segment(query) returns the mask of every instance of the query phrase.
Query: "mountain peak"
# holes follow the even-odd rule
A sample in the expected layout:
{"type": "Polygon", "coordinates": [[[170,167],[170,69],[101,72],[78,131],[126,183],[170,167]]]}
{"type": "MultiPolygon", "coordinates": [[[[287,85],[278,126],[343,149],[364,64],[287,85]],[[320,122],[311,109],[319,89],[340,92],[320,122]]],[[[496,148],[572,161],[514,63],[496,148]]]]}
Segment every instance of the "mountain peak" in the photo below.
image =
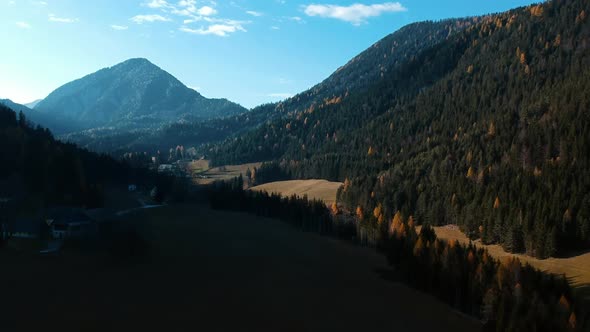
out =
{"type": "Polygon", "coordinates": [[[114,66],[114,67],[124,65],[148,65],[157,66],[145,58],[131,58],[129,59],[124,61],[114,66]]]}
{"type": "Polygon", "coordinates": [[[53,92],[36,106],[39,111],[73,121],[81,125],[80,129],[93,128],[104,126],[116,126],[127,125],[135,128],[157,126],[163,123],[178,121],[183,118],[208,119],[246,112],[245,108],[225,100],[207,99],[194,90],[188,88],[172,75],[144,58],[132,58],[111,67],[105,68],[62,86],[53,92]]]}

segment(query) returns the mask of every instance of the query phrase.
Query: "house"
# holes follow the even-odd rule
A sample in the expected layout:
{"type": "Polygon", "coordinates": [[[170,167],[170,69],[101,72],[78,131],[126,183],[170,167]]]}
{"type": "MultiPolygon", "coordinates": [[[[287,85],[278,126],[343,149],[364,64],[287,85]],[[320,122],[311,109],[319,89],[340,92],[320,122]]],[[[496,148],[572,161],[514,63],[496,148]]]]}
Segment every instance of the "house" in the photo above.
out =
{"type": "Polygon", "coordinates": [[[82,238],[94,236],[98,234],[98,224],[80,209],[70,208],[55,208],[47,211],[45,219],[47,224],[50,228],[51,236],[55,239],[82,238]]]}
{"type": "Polygon", "coordinates": [[[174,165],[170,164],[160,164],[158,168],[158,173],[173,173],[174,171],[174,165]]]}

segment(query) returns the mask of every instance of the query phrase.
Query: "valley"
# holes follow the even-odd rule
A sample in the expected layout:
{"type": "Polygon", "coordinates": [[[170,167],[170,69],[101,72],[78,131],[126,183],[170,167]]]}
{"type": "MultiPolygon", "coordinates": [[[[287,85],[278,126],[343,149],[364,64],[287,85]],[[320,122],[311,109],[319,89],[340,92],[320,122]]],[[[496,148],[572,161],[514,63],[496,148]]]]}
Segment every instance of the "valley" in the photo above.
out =
{"type": "Polygon", "coordinates": [[[426,330],[571,332],[590,330],[590,12],[589,0],[520,1],[510,6],[496,2],[445,5],[441,11],[416,3],[294,4],[300,0],[253,4],[156,0],[130,5],[134,12],[109,25],[88,16],[83,3],[64,5],[79,17],[58,17],[53,4],[16,2],[0,3],[0,16],[18,12],[22,18],[4,18],[16,32],[8,32],[4,74],[0,77],[0,133],[0,295],[0,331],[37,330],[59,325],[72,330],[367,331],[422,331],[426,330]],[[39,47],[55,68],[24,52],[13,35],[39,47]],[[406,25],[384,21],[370,24],[384,14],[395,15],[406,25]],[[34,25],[24,21],[25,13],[39,16],[34,25]],[[70,27],[77,27],[85,41],[77,41],[70,27]]]}

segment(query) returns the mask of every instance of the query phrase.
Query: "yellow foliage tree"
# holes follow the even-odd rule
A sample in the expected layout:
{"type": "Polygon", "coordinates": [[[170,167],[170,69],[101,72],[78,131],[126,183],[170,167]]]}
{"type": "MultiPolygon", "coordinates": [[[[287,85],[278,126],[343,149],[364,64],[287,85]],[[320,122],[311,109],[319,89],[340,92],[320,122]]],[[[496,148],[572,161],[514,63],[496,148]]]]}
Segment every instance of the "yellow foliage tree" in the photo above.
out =
{"type": "Polygon", "coordinates": [[[331,211],[333,215],[337,215],[339,212],[339,210],[336,202],[335,202],[333,203],[332,203],[331,207],[331,211]]]}
{"type": "Polygon", "coordinates": [[[375,152],[373,148],[371,147],[373,146],[370,146],[367,153],[369,157],[370,156],[374,155],[375,152]]]}
{"type": "Polygon", "coordinates": [[[570,304],[565,295],[562,295],[560,298],[558,303],[559,305],[564,311],[569,312],[570,310],[570,304]]]}
{"type": "Polygon", "coordinates": [[[389,232],[391,236],[392,235],[398,231],[401,227],[402,224],[403,226],[403,221],[401,216],[401,212],[399,211],[397,211],[394,216],[391,223],[389,232]]]}
{"type": "Polygon", "coordinates": [[[531,6],[530,11],[531,15],[536,17],[540,17],[543,15],[544,11],[543,6],[541,5],[531,6]]]}
{"type": "Polygon", "coordinates": [[[348,192],[347,191],[351,184],[350,180],[347,177],[344,182],[343,189],[344,192],[348,192]]]}
{"type": "Polygon", "coordinates": [[[490,137],[494,137],[496,134],[496,128],[494,122],[492,121],[489,126],[488,129],[488,136],[490,137]]]}
{"type": "Polygon", "coordinates": [[[378,217],[382,215],[382,205],[380,202],[374,209],[373,214],[375,218],[380,218],[378,217]]]}
{"type": "Polygon", "coordinates": [[[361,206],[358,206],[356,210],[356,214],[357,218],[362,219],[363,217],[363,210],[361,206]]]}
{"type": "Polygon", "coordinates": [[[497,196],[494,202],[493,208],[496,209],[498,209],[500,206],[500,201],[498,196],[497,196]]]}
{"type": "Polygon", "coordinates": [[[572,312],[568,320],[568,324],[570,329],[575,330],[577,325],[577,320],[576,316],[574,312],[572,312]]]}

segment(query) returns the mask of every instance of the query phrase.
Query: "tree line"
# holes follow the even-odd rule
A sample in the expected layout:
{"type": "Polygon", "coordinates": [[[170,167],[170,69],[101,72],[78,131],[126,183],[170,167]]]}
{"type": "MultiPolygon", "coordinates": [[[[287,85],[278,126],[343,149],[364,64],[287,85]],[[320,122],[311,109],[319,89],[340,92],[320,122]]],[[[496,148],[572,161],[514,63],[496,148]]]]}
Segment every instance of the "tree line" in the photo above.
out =
{"type": "MultiPolygon", "coordinates": [[[[451,306],[482,321],[487,330],[506,331],[581,331],[588,326],[588,314],[582,310],[565,277],[546,274],[515,258],[499,261],[490,256],[487,251],[472,244],[463,245],[455,241],[445,241],[437,238],[431,226],[423,226],[418,233],[416,229],[417,220],[411,216],[406,218],[398,211],[391,221],[381,220],[376,248],[386,256],[393,270],[393,276],[414,287],[434,295],[451,306]]],[[[239,211],[282,220],[304,231],[309,231],[361,243],[362,219],[356,219],[352,224],[341,221],[342,215],[338,209],[331,210],[322,202],[294,196],[284,197],[274,194],[244,190],[242,177],[232,181],[216,183],[209,188],[209,199],[212,209],[239,211]]]]}

